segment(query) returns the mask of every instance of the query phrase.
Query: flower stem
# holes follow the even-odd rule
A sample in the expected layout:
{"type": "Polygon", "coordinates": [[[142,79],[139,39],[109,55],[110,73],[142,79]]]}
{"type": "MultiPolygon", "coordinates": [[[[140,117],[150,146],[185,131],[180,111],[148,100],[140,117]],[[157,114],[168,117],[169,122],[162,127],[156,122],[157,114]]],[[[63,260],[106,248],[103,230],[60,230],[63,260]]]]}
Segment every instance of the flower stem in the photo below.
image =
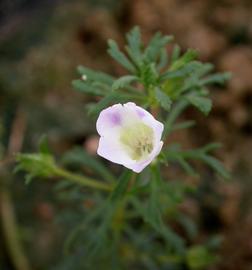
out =
{"type": "Polygon", "coordinates": [[[172,126],[174,122],[175,122],[177,118],[183,110],[187,107],[188,103],[187,101],[183,100],[181,100],[176,104],[174,108],[169,114],[167,118],[165,123],[165,127],[163,135],[164,137],[169,135],[172,130],[172,126]]]}
{"type": "Polygon", "coordinates": [[[103,183],[91,178],[73,173],[61,168],[58,168],[58,166],[55,170],[55,174],[58,176],[69,179],[69,180],[79,184],[85,186],[93,188],[107,191],[111,191],[113,188],[113,186],[106,183],[103,183]]]}
{"type": "Polygon", "coordinates": [[[0,194],[0,211],[2,223],[2,226],[6,243],[7,248],[10,256],[12,260],[14,266],[16,270],[30,270],[31,268],[27,259],[24,253],[23,252],[22,246],[19,239],[17,231],[18,231],[17,224],[16,225],[15,215],[10,195],[6,188],[1,187],[0,194]]]}

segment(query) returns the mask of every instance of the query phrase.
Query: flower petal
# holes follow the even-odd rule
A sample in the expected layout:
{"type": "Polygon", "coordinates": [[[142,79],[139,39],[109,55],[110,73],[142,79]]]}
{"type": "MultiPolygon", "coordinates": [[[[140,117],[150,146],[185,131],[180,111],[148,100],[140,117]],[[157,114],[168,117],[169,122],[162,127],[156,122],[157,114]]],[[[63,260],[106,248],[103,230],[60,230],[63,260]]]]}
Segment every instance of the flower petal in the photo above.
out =
{"type": "MultiPolygon", "coordinates": [[[[97,130],[101,137],[99,142],[99,146],[97,152],[99,155],[115,163],[120,164],[138,173],[142,171],[146,166],[150,164],[153,160],[160,152],[163,145],[161,138],[164,127],[162,123],[158,121],[148,112],[131,101],[125,104],[116,104],[103,110],[99,115],[96,126],[97,130]],[[151,128],[154,132],[153,149],[151,153],[147,155],[143,155],[141,159],[137,160],[133,159],[129,154],[124,145],[121,137],[128,129],[131,130],[132,126],[142,128],[141,122],[151,128]]],[[[138,135],[137,131],[132,140],[134,146],[134,140],[138,135]]],[[[139,132],[139,136],[143,136],[142,129],[139,132]]],[[[143,137],[142,140],[145,141],[147,137],[143,137]]],[[[146,143],[149,142],[147,138],[146,143]]]]}
{"type": "Polygon", "coordinates": [[[152,114],[149,113],[149,112],[138,106],[134,103],[133,102],[129,102],[123,105],[125,107],[130,110],[135,112],[139,119],[149,126],[153,128],[155,135],[155,137],[156,141],[160,141],[163,132],[164,126],[161,122],[160,122],[155,119],[152,114]]]}
{"type": "Polygon", "coordinates": [[[119,142],[115,137],[116,137],[114,133],[113,136],[103,137],[100,138],[98,147],[97,152],[100,156],[112,162],[123,165],[126,163],[130,163],[134,162],[127,154],[122,147],[119,142]]]}
{"type": "Polygon", "coordinates": [[[153,116],[151,117],[147,117],[143,118],[143,122],[147,125],[153,128],[153,129],[155,136],[155,143],[158,143],[161,139],[164,128],[164,126],[161,122],[157,121],[153,116]]]}
{"type": "Polygon", "coordinates": [[[96,127],[98,132],[100,136],[106,135],[106,134],[111,132],[111,129],[116,128],[120,128],[122,125],[122,117],[124,109],[122,105],[123,104],[116,104],[103,110],[101,112],[97,120],[96,127]]]}

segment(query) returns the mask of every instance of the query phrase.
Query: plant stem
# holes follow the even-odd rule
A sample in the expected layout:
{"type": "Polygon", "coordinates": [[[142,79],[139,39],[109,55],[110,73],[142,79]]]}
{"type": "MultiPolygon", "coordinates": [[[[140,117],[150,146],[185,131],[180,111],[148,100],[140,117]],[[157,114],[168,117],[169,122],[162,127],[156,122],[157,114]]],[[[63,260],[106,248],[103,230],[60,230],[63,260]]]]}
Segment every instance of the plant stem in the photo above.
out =
{"type": "Polygon", "coordinates": [[[1,187],[0,196],[0,210],[2,222],[2,226],[8,251],[13,263],[16,270],[30,270],[31,268],[24,254],[23,255],[22,247],[17,234],[17,227],[13,208],[9,192],[5,189],[6,188],[1,187]]]}
{"type": "Polygon", "coordinates": [[[181,100],[176,104],[174,108],[169,114],[167,118],[165,123],[165,127],[163,135],[164,137],[169,135],[172,130],[172,126],[175,121],[181,112],[187,107],[188,103],[187,101],[183,100],[181,100]]]}
{"type": "Polygon", "coordinates": [[[64,178],[66,178],[74,182],[84,186],[90,187],[107,191],[111,191],[113,188],[113,186],[106,183],[103,183],[88,177],[76,174],[68,171],[61,168],[56,168],[55,170],[55,174],[64,178]]]}

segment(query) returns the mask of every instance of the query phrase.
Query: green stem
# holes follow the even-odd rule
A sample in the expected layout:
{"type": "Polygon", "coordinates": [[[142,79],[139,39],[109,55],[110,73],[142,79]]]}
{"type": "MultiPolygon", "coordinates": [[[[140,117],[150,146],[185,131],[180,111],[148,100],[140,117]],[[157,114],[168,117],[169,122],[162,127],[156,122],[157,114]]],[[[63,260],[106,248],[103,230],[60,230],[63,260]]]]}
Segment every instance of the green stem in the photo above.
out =
{"type": "Polygon", "coordinates": [[[22,247],[17,234],[17,228],[14,211],[10,195],[8,191],[3,188],[0,189],[2,189],[0,193],[0,210],[2,223],[2,227],[4,232],[5,239],[8,251],[13,263],[16,270],[30,270],[31,268],[28,261],[23,252],[22,247]]]}
{"type": "Polygon", "coordinates": [[[113,186],[106,183],[103,183],[88,177],[72,173],[61,168],[56,168],[55,170],[55,174],[64,178],[66,178],[72,181],[81,185],[97,189],[108,191],[112,191],[113,187],[113,186]]]}
{"type": "Polygon", "coordinates": [[[175,121],[182,111],[188,106],[188,102],[186,100],[182,100],[178,102],[174,108],[169,114],[165,123],[165,127],[164,131],[163,136],[164,137],[168,136],[172,130],[172,126],[175,121]]]}

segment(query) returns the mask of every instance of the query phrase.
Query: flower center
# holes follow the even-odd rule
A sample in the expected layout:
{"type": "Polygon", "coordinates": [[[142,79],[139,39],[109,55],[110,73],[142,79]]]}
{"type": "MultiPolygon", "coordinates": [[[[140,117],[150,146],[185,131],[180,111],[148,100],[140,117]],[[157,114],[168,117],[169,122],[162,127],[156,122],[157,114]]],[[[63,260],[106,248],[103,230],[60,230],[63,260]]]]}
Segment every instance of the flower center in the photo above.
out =
{"type": "Polygon", "coordinates": [[[130,125],[123,128],[121,132],[120,140],[130,157],[134,160],[138,160],[142,159],[146,157],[151,153],[153,149],[154,133],[152,128],[143,123],[139,122],[130,125]]]}

